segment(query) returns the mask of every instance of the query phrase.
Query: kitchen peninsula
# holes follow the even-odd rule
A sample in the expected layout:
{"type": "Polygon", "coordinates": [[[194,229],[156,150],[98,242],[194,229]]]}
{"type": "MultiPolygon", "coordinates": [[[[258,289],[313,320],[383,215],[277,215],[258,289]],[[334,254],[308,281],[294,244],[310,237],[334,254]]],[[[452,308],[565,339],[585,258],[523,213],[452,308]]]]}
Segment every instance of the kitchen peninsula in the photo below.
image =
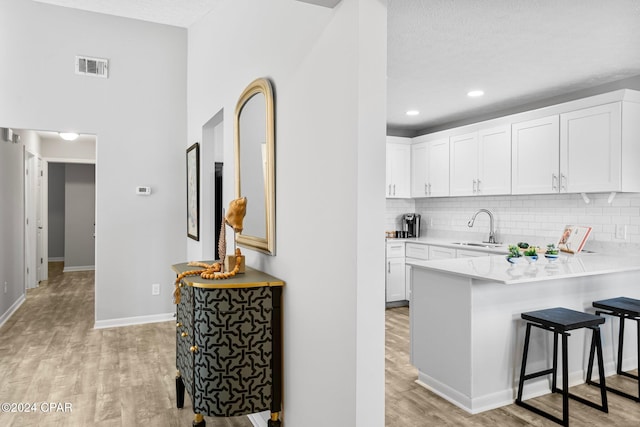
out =
{"type": "MultiPolygon", "coordinates": [[[[503,255],[428,261],[408,260],[411,270],[411,362],[418,370],[418,383],[470,413],[477,413],[513,403],[516,393],[524,336],[524,323],[519,316],[523,312],[559,306],[594,313],[591,305],[594,300],[623,296],[640,299],[640,256],[621,256],[582,253],[577,255],[563,255],[554,263],[542,258],[536,263],[529,264],[524,260],[515,265],[509,264],[503,255]]],[[[589,349],[590,335],[585,337],[583,331],[573,331],[569,344],[569,382],[571,386],[584,382],[589,349]]],[[[533,331],[532,339],[540,343],[531,347],[528,362],[529,370],[539,370],[551,366],[552,340],[544,331],[533,331]]],[[[606,375],[615,373],[614,363],[618,340],[611,319],[607,318],[606,323],[601,327],[606,375]]],[[[623,371],[637,367],[635,328],[626,331],[623,371]]],[[[524,399],[550,393],[547,376],[527,383],[524,390],[524,399]]]]}

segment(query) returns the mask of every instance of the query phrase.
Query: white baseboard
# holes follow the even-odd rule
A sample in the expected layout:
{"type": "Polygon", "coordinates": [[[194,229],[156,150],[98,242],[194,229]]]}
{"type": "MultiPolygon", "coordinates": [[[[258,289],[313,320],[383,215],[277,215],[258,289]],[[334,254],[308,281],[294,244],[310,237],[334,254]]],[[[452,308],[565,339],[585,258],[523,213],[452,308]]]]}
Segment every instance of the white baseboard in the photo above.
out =
{"type": "Polygon", "coordinates": [[[2,327],[7,320],[11,317],[24,302],[26,298],[24,293],[22,294],[6,312],[0,316],[0,327],[2,327]]]}
{"type": "Polygon", "coordinates": [[[69,267],[65,266],[63,270],[63,273],[69,272],[88,271],[94,271],[95,269],[95,265],[91,265],[89,266],[73,266],[69,267]]]}
{"type": "Polygon", "coordinates": [[[111,319],[107,320],[95,320],[94,329],[100,329],[135,325],[151,323],[155,323],[169,321],[174,319],[174,312],[169,313],[165,313],[153,315],[138,316],[132,317],[111,319]]]}
{"type": "Polygon", "coordinates": [[[64,257],[49,257],[48,260],[48,262],[62,262],[64,261],[64,257]]]}
{"type": "Polygon", "coordinates": [[[266,427],[268,423],[268,421],[270,417],[270,411],[266,411],[258,413],[250,414],[247,416],[253,425],[255,427],[266,427]]]}

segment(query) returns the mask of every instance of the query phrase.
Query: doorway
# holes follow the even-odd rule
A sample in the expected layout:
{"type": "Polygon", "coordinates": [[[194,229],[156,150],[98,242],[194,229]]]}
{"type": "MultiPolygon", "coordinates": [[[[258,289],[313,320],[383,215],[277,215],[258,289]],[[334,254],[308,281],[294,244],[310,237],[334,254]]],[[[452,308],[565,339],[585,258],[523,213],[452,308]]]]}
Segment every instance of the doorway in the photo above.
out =
{"type": "Polygon", "coordinates": [[[48,132],[23,130],[25,149],[25,177],[24,181],[25,219],[25,288],[35,288],[41,280],[47,280],[49,260],[65,262],[65,271],[95,270],[95,155],[97,138],[93,135],[81,135],[74,141],[63,140],[57,132],[48,132]]]}
{"type": "Polygon", "coordinates": [[[201,193],[201,197],[210,202],[200,205],[204,207],[202,218],[209,218],[202,225],[203,259],[217,259],[218,251],[217,251],[221,225],[223,218],[223,163],[224,155],[223,110],[219,110],[202,128],[203,135],[201,157],[203,187],[201,193]]]}

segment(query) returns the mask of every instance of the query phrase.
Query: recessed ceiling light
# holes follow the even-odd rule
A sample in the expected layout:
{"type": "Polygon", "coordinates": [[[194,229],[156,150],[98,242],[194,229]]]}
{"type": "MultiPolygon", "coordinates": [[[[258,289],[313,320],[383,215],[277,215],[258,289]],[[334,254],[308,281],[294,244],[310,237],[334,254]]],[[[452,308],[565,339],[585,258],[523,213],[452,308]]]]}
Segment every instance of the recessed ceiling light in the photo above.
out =
{"type": "Polygon", "coordinates": [[[484,95],[484,91],[480,90],[472,90],[467,93],[467,96],[472,97],[479,97],[484,95]]]}
{"type": "Polygon", "coordinates": [[[419,115],[419,111],[417,110],[408,110],[406,113],[406,115],[410,116],[414,116],[419,115]]]}
{"type": "Polygon", "coordinates": [[[59,132],[59,136],[63,139],[67,141],[73,141],[79,137],[79,135],[78,133],[68,132],[59,132]]]}

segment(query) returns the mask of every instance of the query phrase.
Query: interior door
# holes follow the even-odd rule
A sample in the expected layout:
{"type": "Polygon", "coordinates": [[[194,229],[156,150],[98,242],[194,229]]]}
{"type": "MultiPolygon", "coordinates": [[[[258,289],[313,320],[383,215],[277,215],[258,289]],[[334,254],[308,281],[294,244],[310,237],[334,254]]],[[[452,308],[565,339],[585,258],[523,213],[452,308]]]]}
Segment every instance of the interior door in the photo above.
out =
{"type": "Polygon", "coordinates": [[[48,279],[47,232],[46,222],[47,196],[47,181],[45,177],[46,163],[41,158],[36,158],[37,169],[35,178],[36,186],[35,190],[36,206],[36,252],[36,279],[38,283],[48,279]]]}
{"type": "Polygon", "coordinates": [[[25,151],[24,185],[25,215],[25,288],[35,288],[37,285],[37,274],[36,253],[37,249],[36,216],[36,198],[34,194],[36,185],[34,178],[35,172],[37,169],[37,158],[31,153],[25,151]]]}

